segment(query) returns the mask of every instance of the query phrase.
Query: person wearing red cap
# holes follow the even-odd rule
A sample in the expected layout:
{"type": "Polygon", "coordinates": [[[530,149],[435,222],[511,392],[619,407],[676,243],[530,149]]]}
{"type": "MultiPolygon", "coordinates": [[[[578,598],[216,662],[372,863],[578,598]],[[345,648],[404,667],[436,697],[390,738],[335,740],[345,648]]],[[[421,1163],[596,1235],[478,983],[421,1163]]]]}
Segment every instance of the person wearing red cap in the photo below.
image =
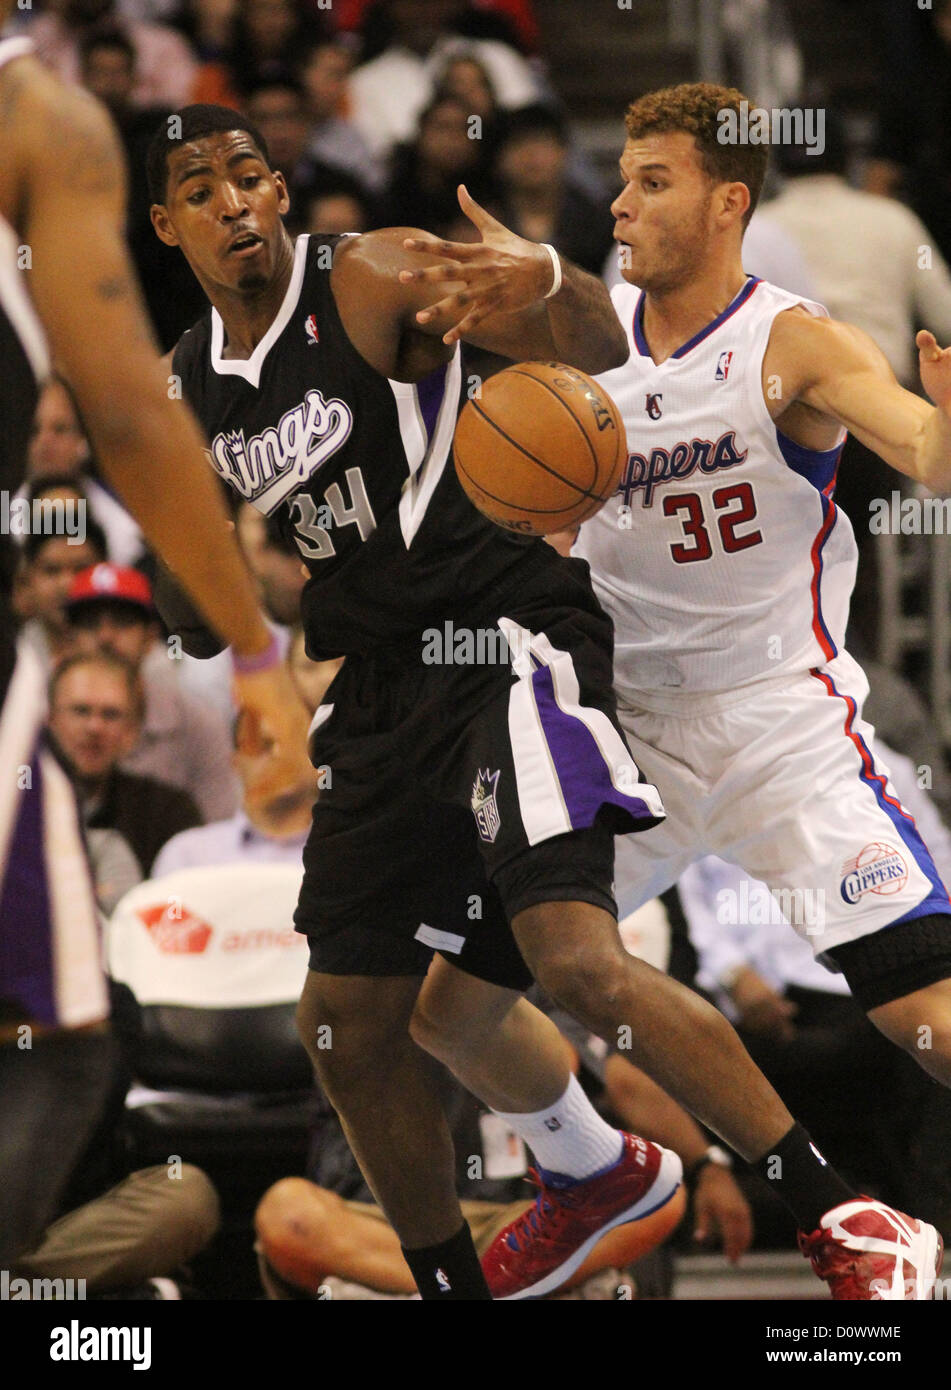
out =
{"type": "Polygon", "coordinates": [[[121,760],[122,770],[154,778],[190,793],[206,822],[231,817],[238,807],[239,793],[231,762],[231,730],[214,709],[182,688],[174,648],[157,641],[158,629],[150,582],[140,571],[102,562],[78,573],[73,580],[66,602],[67,618],[78,649],[84,652],[108,651],[128,659],[140,675],[145,691],[145,709],[136,742],[121,760]]]}

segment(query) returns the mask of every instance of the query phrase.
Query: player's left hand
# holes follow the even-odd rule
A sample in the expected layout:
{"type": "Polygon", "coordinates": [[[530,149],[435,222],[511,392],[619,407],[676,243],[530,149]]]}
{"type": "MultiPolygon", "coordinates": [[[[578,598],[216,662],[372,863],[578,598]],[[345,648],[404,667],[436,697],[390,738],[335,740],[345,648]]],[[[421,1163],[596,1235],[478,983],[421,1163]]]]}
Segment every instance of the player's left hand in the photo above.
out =
{"type": "Polygon", "coordinates": [[[749,1248],[753,1238],[752,1210],[732,1175],[725,1167],[710,1163],[705,1165],[698,1176],[694,1198],[694,1240],[702,1245],[718,1237],[728,1259],[735,1264],[749,1248]]]}
{"type": "Polygon", "coordinates": [[[919,350],[919,366],[922,383],[932,401],[949,416],[951,416],[951,348],[941,348],[932,333],[926,330],[920,330],[916,337],[916,344],[919,350]]]}
{"type": "Polygon", "coordinates": [[[267,755],[256,774],[253,786],[246,788],[246,797],[265,804],[284,794],[302,794],[313,782],[314,771],[307,754],[307,736],[310,720],[308,712],[292,682],[283,662],[262,671],[233,675],[233,688],[239,712],[238,743],[241,751],[253,756],[267,755]]]}
{"type": "Polygon", "coordinates": [[[463,184],[458,189],[459,206],[480,234],[482,240],[472,243],[452,242],[430,235],[405,239],[405,248],[437,257],[440,263],[417,270],[403,270],[398,277],[403,284],[432,285],[436,294],[439,287],[462,285],[415,314],[421,327],[441,317],[453,320],[455,325],[444,334],[443,341],[453,345],[490,315],[519,311],[544,298],[553,285],[553,269],[550,256],[542,246],[516,235],[473,200],[463,184]]]}

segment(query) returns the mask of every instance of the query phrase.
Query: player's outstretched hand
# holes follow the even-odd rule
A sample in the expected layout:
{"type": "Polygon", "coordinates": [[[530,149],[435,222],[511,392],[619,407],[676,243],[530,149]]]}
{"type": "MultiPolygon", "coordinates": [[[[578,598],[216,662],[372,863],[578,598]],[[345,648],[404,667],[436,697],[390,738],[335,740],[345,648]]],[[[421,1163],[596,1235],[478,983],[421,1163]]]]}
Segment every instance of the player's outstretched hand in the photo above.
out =
{"type": "Polygon", "coordinates": [[[752,1210],[732,1175],[726,1168],[712,1163],[706,1165],[699,1174],[694,1195],[694,1240],[701,1245],[719,1239],[726,1257],[735,1264],[749,1248],[753,1238],[752,1210]]]}
{"type": "Polygon", "coordinates": [[[554,273],[551,257],[541,245],[517,236],[471,198],[464,185],[458,187],[459,206],[481,235],[481,241],[469,243],[452,242],[428,235],[405,239],[405,248],[438,257],[438,263],[421,269],[400,271],[401,283],[432,285],[435,293],[462,284],[415,315],[421,326],[441,317],[454,319],[454,326],[444,334],[443,342],[454,344],[490,315],[519,311],[544,298],[553,285],[554,273]]]}
{"type": "Polygon", "coordinates": [[[239,712],[238,739],[240,750],[252,755],[267,753],[267,758],[246,794],[264,804],[283,794],[301,793],[314,782],[314,770],[307,755],[308,712],[294,686],[286,667],[282,663],[262,671],[233,675],[233,688],[239,712]]]}
{"type": "Polygon", "coordinates": [[[920,330],[916,337],[916,344],[919,350],[919,365],[922,384],[935,405],[951,417],[951,348],[940,348],[933,334],[926,330],[920,330]]]}

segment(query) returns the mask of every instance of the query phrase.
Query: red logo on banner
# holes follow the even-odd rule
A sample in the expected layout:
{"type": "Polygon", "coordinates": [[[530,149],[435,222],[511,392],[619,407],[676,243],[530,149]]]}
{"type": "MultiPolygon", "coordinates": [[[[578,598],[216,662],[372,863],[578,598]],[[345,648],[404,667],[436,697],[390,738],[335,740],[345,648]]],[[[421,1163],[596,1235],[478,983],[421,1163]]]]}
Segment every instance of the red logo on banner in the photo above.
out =
{"type": "Polygon", "coordinates": [[[158,950],[165,953],[182,954],[199,954],[204,952],[212,936],[213,928],[178,902],[167,902],[151,907],[137,909],[137,913],[147,928],[158,950]]]}

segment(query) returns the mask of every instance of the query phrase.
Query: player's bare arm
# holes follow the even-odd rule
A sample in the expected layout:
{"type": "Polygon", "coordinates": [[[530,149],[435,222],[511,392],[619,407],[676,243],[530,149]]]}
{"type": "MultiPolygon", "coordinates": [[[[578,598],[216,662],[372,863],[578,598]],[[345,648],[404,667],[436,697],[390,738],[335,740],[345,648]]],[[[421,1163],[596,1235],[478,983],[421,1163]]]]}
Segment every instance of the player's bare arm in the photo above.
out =
{"type": "Polygon", "coordinates": [[[355,301],[369,295],[378,308],[375,327],[344,320],[351,339],[374,366],[397,359],[410,380],[448,358],[446,350],[462,339],[515,360],[561,360],[593,373],[621,364],[627,357],[627,343],[606,289],[600,281],[560,258],[562,285],[556,296],[545,299],[554,281],[554,265],[546,249],[513,234],[460,190],[460,205],[483,235],[481,243],[452,243],[411,228],[391,228],[369,234],[341,247],[341,262],[350,266],[348,274],[335,265],[335,294],[343,315],[339,285],[360,277],[362,284],[355,301]],[[373,357],[363,345],[367,338],[373,339],[373,357]]]}
{"type": "Polygon", "coordinates": [[[917,335],[921,378],[933,406],[900,386],[880,349],[866,334],[851,325],[815,317],[797,308],[777,316],[763,365],[764,393],[769,410],[784,431],[799,442],[818,449],[833,447],[838,426],[842,425],[898,471],[940,493],[951,489],[951,350],[939,348],[930,332],[917,335]]]}
{"type": "MultiPolygon", "coordinates": [[[[140,522],[148,538],[193,595],[211,622],[240,654],[252,657],[269,650],[272,639],[258,607],[249,575],[230,531],[216,484],[203,456],[203,440],[191,413],[172,400],[123,241],[125,198],[122,155],[107,114],[83,91],[63,88],[37,64],[28,89],[22,91],[18,120],[24,165],[20,173],[20,227],[32,254],[31,288],[55,361],[74,388],[104,472],[140,522]],[[188,497],[189,526],[183,528],[175,496],[188,497]]],[[[274,770],[279,781],[303,775],[304,710],[295,708],[282,666],[241,677],[242,694],[252,714],[250,729],[262,718],[290,761],[274,770]]]]}

